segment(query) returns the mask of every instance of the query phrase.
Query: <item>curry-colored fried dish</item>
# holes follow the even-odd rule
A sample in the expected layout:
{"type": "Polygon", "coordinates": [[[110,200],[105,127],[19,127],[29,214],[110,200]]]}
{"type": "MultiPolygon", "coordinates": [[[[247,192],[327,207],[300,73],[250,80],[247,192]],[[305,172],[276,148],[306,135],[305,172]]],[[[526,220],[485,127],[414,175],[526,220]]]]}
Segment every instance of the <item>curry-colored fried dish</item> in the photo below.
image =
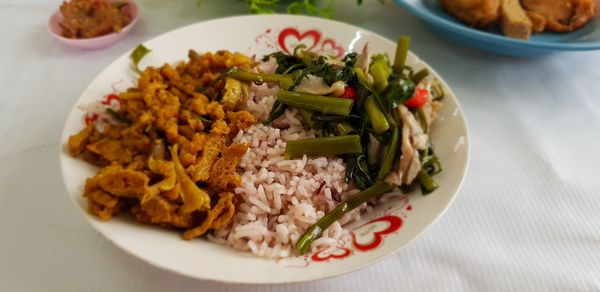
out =
{"type": "Polygon", "coordinates": [[[242,54],[223,51],[201,54],[189,51],[189,62],[173,66],[166,64],[159,68],[150,67],[143,71],[136,86],[120,94],[120,109],[112,114],[119,123],[106,125],[100,132],[94,125],[89,125],[80,132],[70,137],[67,145],[71,154],[101,168],[97,174],[86,181],[83,196],[88,200],[88,211],[105,221],[124,210],[129,211],[142,223],[153,224],[185,230],[182,237],[189,239],[200,236],[210,230],[226,225],[231,219],[235,211],[233,190],[240,185],[240,179],[235,172],[238,161],[249,149],[243,144],[231,144],[231,139],[238,131],[249,127],[256,122],[255,117],[244,109],[248,96],[248,84],[228,78],[219,78],[220,74],[232,67],[248,69],[254,65],[253,60],[242,54]]]}

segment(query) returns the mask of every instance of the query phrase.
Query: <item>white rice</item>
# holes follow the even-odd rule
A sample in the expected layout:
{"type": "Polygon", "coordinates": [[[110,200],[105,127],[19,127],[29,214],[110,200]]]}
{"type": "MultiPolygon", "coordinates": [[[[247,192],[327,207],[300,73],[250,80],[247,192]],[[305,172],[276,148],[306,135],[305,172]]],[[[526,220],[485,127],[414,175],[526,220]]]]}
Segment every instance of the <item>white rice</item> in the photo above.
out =
{"type": "MultiPolygon", "coordinates": [[[[228,245],[242,251],[249,251],[256,255],[271,258],[280,258],[295,254],[293,246],[306,229],[339,204],[335,199],[342,201],[359,191],[351,189],[344,181],[345,171],[345,164],[341,158],[309,158],[305,156],[300,159],[285,160],[283,156],[287,141],[320,136],[318,131],[304,129],[298,110],[289,109],[269,127],[261,124],[257,124],[244,131],[240,131],[234,139],[235,143],[247,143],[250,149],[238,164],[238,173],[241,177],[241,186],[235,189],[239,204],[231,224],[213,232],[208,238],[212,241],[228,245]],[[322,190],[317,193],[322,183],[322,190]]],[[[259,121],[267,119],[278,88],[265,85],[251,85],[252,96],[248,104],[248,110],[256,116],[259,121]]],[[[360,218],[360,212],[368,207],[366,203],[346,215],[323,232],[323,236],[312,244],[312,249],[331,247],[348,231],[343,229],[342,225],[360,218]]]]}

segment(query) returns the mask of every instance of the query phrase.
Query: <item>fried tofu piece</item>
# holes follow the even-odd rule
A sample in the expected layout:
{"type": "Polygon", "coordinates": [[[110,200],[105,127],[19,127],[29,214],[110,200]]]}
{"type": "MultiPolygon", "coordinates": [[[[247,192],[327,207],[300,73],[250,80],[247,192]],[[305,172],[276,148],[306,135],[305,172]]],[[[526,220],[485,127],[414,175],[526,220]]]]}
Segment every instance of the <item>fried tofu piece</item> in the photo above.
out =
{"type": "Polygon", "coordinates": [[[502,0],[500,11],[501,19],[501,26],[503,33],[507,36],[512,38],[523,39],[529,39],[532,32],[532,23],[521,6],[519,0],[502,0]]]}

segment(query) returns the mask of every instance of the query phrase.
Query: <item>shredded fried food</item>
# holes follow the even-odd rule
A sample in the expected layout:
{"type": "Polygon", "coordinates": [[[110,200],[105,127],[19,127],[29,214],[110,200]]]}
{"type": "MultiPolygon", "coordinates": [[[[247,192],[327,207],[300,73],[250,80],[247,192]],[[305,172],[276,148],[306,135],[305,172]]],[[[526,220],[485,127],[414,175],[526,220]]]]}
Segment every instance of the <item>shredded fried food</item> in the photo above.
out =
{"type": "Polygon", "coordinates": [[[240,177],[235,174],[235,169],[238,163],[239,159],[245,155],[248,149],[248,146],[244,144],[235,144],[228,147],[223,153],[222,157],[212,166],[210,177],[208,181],[209,185],[223,189],[232,189],[240,185],[240,177]]]}
{"type": "Polygon", "coordinates": [[[242,144],[231,145],[231,139],[240,131],[256,123],[256,118],[248,112],[242,110],[247,99],[249,84],[228,78],[219,78],[220,74],[233,67],[248,69],[254,65],[254,61],[245,55],[225,51],[201,54],[190,50],[188,62],[181,62],[175,65],[165,64],[159,68],[151,67],[145,69],[138,79],[137,86],[119,94],[120,108],[113,114],[118,116],[119,123],[107,124],[101,129],[92,124],[69,138],[67,148],[71,154],[101,168],[97,174],[86,181],[83,196],[87,199],[89,212],[103,220],[108,220],[123,210],[129,210],[139,222],[186,230],[182,237],[189,239],[204,235],[207,231],[227,225],[235,213],[234,195],[232,191],[240,185],[240,179],[235,172],[238,161],[247,152],[247,146],[242,144]]]}
{"type": "Polygon", "coordinates": [[[233,216],[234,210],[234,206],[232,201],[234,197],[233,193],[226,192],[221,194],[218,203],[208,212],[206,217],[201,225],[194,228],[188,230],[183,233],[183,238],[187,240],[203,235],[209,229],[215,229],[221,227],[229,222],[233,216]]]}
{"type": "Polygon", "coordinates": [[[207,181],[210,176],[210,171],[213,165],[217,160],[219,155],[225,146],[226,142],[226,137],[224,136],[211,134],[208,139],[205,143],[202,152],[202,154],[196,163],[188,167],[187,171],[194,182],[203,182],[207,181]]]}

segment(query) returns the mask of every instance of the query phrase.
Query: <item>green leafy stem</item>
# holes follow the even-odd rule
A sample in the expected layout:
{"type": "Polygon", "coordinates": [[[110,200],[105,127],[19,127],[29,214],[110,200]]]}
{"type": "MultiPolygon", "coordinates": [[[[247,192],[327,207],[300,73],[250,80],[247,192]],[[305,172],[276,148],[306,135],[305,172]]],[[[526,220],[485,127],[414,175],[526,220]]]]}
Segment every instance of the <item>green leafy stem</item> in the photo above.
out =
{"type": "MultiPolygon", "coordinates": [[[[278,6],[287,4],[286,12],[290,14],[303,14],[331,18],[331,15],[334,10],[333,8],[335,0],[324,0],[320,1],[316,0],[241,0],[248,4],[250,12],[257,14],[269,14],[278,12],[278,6]]],[[[197,4],[199,5],[206,0],[197,0],[197,4]]],[[[362,4],[363,0],[356,0],[358,5],[362,4]]],[[[385,0],[376,0],[383,4],[385,0]]]]}

